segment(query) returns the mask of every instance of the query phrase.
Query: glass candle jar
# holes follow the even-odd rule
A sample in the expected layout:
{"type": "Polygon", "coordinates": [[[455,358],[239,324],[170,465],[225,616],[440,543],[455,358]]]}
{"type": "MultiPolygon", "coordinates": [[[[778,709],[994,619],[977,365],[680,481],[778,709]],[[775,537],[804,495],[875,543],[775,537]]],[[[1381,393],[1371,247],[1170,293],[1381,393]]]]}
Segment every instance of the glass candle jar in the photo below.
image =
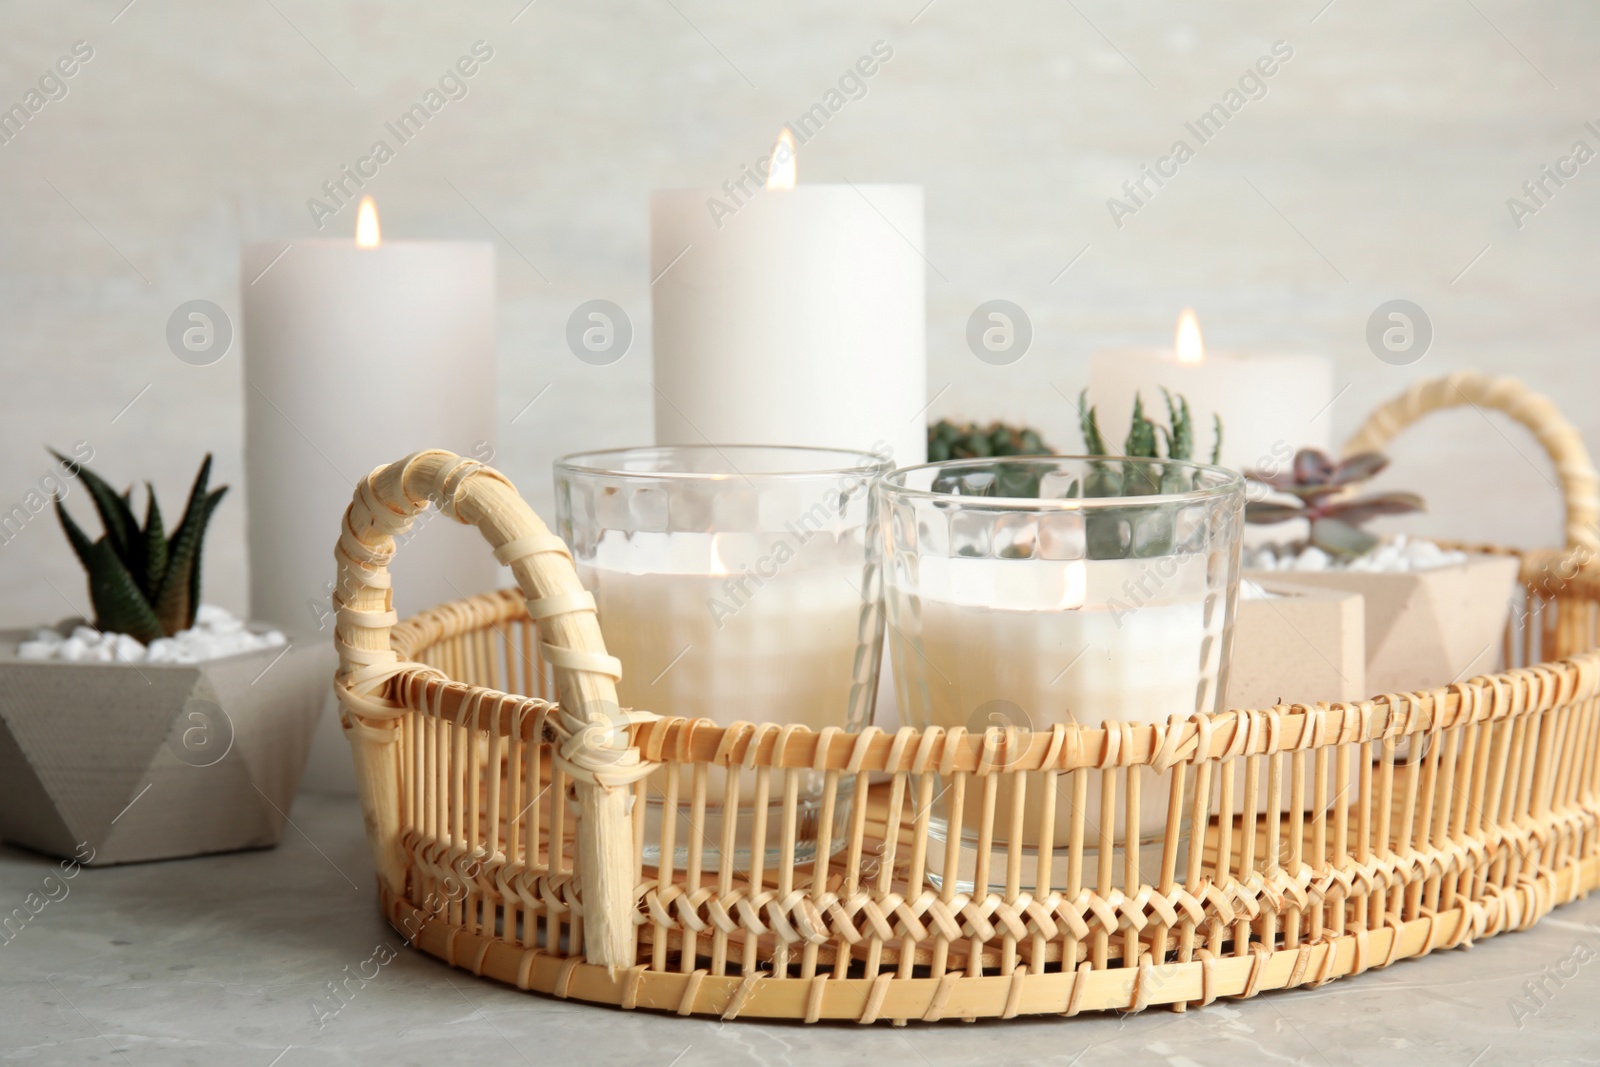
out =
{"type": "MultiPolygon", "coordinates": [[[[1170,715],[1222,710],[1239,575],[1245,485],[1238,472],[1170,461],[1063,457],[957,460],[897,470],[880,483],[886,556],[885,601],[901,721],[981,733],[994,725],[1038,732],[1059,723],[1166,722],[1170,715]]],[[[935,874],[955,869],[961,891],[971,891],[980,870],[1003,879],[1012,846],[1035,856],[1048,821],[1055,886],[1065,886],[1074,792],[1064,777],[1035,772],[1001,775],[990,824],[993,854],[978,855],[985,790],[970,779],[959,806],[961,862],[944,863],[954,811],[936,804],[928,869],[935,874]],[[1022,781],[1021,841],[1012,842],[1017,779],[1022,781]]],[[[1125,848],[1128,776],[1139,777],[1138,867],[1153,883],[1169,814],[1163,779],[1144,769],[1084,772],[1115,777],[1114,789],[1085,788],[1081,860],[1084,885],[1109,884],[1098,858],[1102,797],[1115,794],[1115,848],[1125,848]]]]}
{"type": "MultiPolygon", "coordinates": [[[[880,558],[873,484],[889,469],[887,461],[869,453],[800,447],[707,445],[650,447],[569,455],[556,464],[558,531],[572,549],[579,577],[595,596],[606,649],[624,665],[618,691],[622,706],[728,725],[740,720],[859,730],[872,719],[881,653],[880,558]]],[[[724,847],[732,841],[735,869],[748,869],[757,847],[763,863],[777,862],[789,836],[798,862],[815,857],[820,814],[831,801],[830,849],[843,844],[851,785],[839,779],[834,797],[824,798],[824,773],[777,769],[759,790],[757,772],[701,766],[670,778],[664,770],[648,779],[644,861],[659,864],[665,851],[681,869],[697,851],[704,870],[720,870],[724,847]],[[797,777],[795,827],[785,828],[784,802],[790,784],[778,775],[797,777]],[[737,807],[733,827],[724,820],[730,803],[737,807]],[[754,807],[765,790],[765,810],[754,807]]]]}

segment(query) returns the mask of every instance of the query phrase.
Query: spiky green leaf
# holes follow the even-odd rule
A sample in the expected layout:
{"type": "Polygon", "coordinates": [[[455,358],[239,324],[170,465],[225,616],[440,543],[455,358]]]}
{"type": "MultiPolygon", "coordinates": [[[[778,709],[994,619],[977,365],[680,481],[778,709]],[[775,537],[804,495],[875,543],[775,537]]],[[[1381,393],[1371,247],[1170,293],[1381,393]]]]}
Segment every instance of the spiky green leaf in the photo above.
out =
{"type": "Polygon", "coordinates": [[[1162,391],[1168,411],[1171,431],[1167,434],[1168,458],[1188,461],[1193,457],[1194,436],[1192,415],[1186,398],[1180,394],[1175,397],[1171,392],[1163,387],[1162,391]]]}
{"type": "Polygon", "coordinates": [[[50,449],[52,455],[59,461],[74,467],[89,492],[99,514],[111,547],[128,568],[135,568],[137,563],[134,545],[138,527],[127,498],[116,492],[102,479],[87,468],[50,449]]]}
{"type": "Polygon", "coordinates": [[[160,589],[168,561],[168,544],[161,515],[153,487],[147,482],[147,509],[142,535],[144,572],[142,576],[141,586],[150,600],[154,601],[160,589]]]}
{"type": "Polygon", "coordinates": [[[1223,424],[1219,413],[1213,412],[1214,426],[1214,444],[1211,456],[1211,464],[1216,466],[1220,463],[1223,441],[1223,424]]]}
{"type": "Polygon", "coordinates": [[[1086,452],[1091,455],[1103,456],[1109,454],[1098,424],[1096,409],[1088,405],[1086,389],[1081,392],[1079,404],[1080,416],[1080,429],[1084,439],[1086,452]]]}
{"type": "Polygon", "coordinates": [[[207,487],[212,459],[208,452],[198,472],[187,503],[182,521],[169,540],[167,563],[154,605],[161,623],[169,634],[191,627],[199,602],[199,559],[206,523],[226,486],[207,496],[207,487]]]}
{"type": "Polygon", "coordinates": [[[189,580],[190,585],[188,618],[185,623],[185,628],[193,625],[196,612],[201,602],[201,582],[203,550],[205,534],[212,516],[229,487],[223,486],[213,491],[208,495],[195,546],[192,565],[190,569],[189,580]]]}
{"type": "Polygon", "coordinates": [[[54,499],[56,513],[61,525],[75,553],[84,567],[88,568],[94,555],[93,544],[66,511],[60,497],[54,499]]]}
{"type": "Polygon", "coordinates": [[[1136,392],[1128,436],[1125,441],[1123,455],[1130,457],[1149,458],[1158,458],[1155,429],[1154,424],[1145,416],[1141,396],[1136,392]]]}
{"type": "Polygon", "coordinates": [[[147,643],[163,636],[163,629],[157,615],[107,538],[103,537],[93,544],[90,561],[86,564],[90,594],[96,615],[96,627],[103,632],[124,633],[147,643]]]}

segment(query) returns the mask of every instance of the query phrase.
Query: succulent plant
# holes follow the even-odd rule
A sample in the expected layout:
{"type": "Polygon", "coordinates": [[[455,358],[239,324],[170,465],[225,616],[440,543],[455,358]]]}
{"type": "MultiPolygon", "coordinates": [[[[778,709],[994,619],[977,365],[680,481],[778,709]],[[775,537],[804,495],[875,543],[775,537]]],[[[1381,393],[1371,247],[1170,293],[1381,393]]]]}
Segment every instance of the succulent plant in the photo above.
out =
{"type": "MultiPolygon", "coordinates": [[[[1170,426],[1154,423],[1145,414],[1141,395],[1136,392],[1129,431],[1121,455],[1134,458],[1169,459],[1188,461],[1193,460],[1194,440],[1193,418],[1187,399],[1180,394],[1175,396],[1163,388],[1170,426]],[[1163,442],[1165,446],[1164,456],[1160,447],[1163,442]]],[[[1098,422],[1097,409],[1088,405],[1087,389],[1080,396],[1080,426],[1087,452],[1092,455],[1108,456],[1113,454],[1106,446],[1098,422]]],[[[1213,414],[1214,440],[1210,463],[1219,462],[1223,433],[1220,416],[1213,414]]]]}
{"type": "Polygon", "coordinates": [[[1403,491],[1358,496],[1356,486],[1376,475],[1389,464],[1386,456],[1368,451],[1337,462],[1319,450],[1305,447],[1296,453],[1287,471],[1251,471],[1246,476],[1253,482],[1296,499],[1291,502],[1252,500],[1246,504],[1246,522],[1257,524],[1274,524],[1292,520],[1310,521],[1310,543],[1335,556],[1347,558],[1362,555],[1379,544],[1379,538],[1360,528],[1363,523],[1380,516],[1405,514],[1424,510],[1424,502],[1417,494],[1403,491]]]}
{"type": "MultiPolygon", "coordinates": [[[[942,420],[930,427],[928,434],[928,458],[930,462],[976,458],[1042,456],[1056,454],[1036,430],[1026,427],[1015,427],[996,421],[985,427],[974,423],[960,424],[942,420]]],[[[994,494],[1000,496],[1029,499],[1038,497],[1041,480],[1039,472],[1024,464],[1002,464],[995,464],[994,494]]],[[[946,477],[935,480],[935,488],[949,489],[951,483],[946,477]]]]}
{"type": "Polygon", "coordinates": [[[975,423],[960,424],[943,419],[928,429],[928,462],[940,462],[955,459],[1019,456],[1050,455],[1055,454],[1036,430],[1026,427],[1013,427],[997,421],[984,428],[975,423]]]}
{"type": "Polygon", "coordinates": [[[208,452],[197,474],[180,523],[168,538],[152,485],[146,482],[147,500],[142,528],[133,515],[131,487],[119,495],[102,479],[75,462],[53,452],[58,460],[76,470],[91,496],[105,531],[92,543],[56,498],[56,511],[69,542],[87,572],[90,595],[96,615],[97,630],[127,634],[145,643],[192,627],[200,601],[201,560],[204,537],[211,516],[228,487],[207,491],[212,458],[208,452]]]}
{"type": "MultiPolygon", "coordinates": [[[[1194,488],[1193,472],[1175,465],[1116,463],[1118,457],[1189,461],[1194,449],[1193,416],[1185,397],[1164,392],[1170,424],[1158,424],[1147,417],[1141,397],[1136,394],[1130,428],[1121,454],[1113,453],[1105,444],[1095,410],[1087,405],[1087,390],[1080,399],[1081,427],[1088,455],[1105,458],[1094,462],[1081,484],[1075,479],[1063,495],[1070,498],[1136,497],[1186,492],[1194,488]]],[[[1173,514],[1137,506],[1099,510],[1086,518],[1087,555],[1095,559],[1165,554],[1173,541],[1173,514]],[[1128,538],[1133,524],[1139,527],[1136,537],[1128,538]]],[[[985,426],[940,421],[928,430],[929,461],[994,457],[1056,455],[1035,430],[995,423],[985,426]]],[[[1020,498],[1037,498],[1042,476],[1032,465],[997,463],[992,481],[981,491],[987,495],[1020,498]]],[[[934,490],[968,492],[957,476],[942,476],[934,480],[934,490]]],[[[1222,430],[1220,419],[1215,419],[1214,463],[1220,450],[1222,430]]]]}
{"type": "MultiPolygon", "coordinates": [[[[1193,417],[1187,400],[1181,394],[1176,396],[1163,389],[1170,425],[1157,424],[1146,416],[1141,395],[1136,392],[1129,430],[1120,455],[1132,458],[1192,460],[1194,447],[1193,417]]],[[[1177,468],[1163,468],[1147,465],[1130,465],[1116,470],[1109,465],[1097,465],[1089,480],[1087,496],[1093,497],[1150,495],[1158,493],[1180,493],[1192,488],[1189,473],[1177,468]]],[[[1098,424],[1097,409],[1089,405],[1086,389],[1080,396],[1080,427],[1089,455],[1112,456],[1098,424]]],[[[1222,440],[1221,416],[1214,415],[1214,440],[1211,463],[1219,459],[1222,440]]]]}
{"type": "MultiPolygon", "coordinates": [[[[1156,464],[1117,464],[1098,423],[1097,409],[1089,405],[1087,389],[1079,395],[1080,427],[1087,454],[1107,457],[1107,461],[1092,464],[1085,486],[1085,497],[1143,496],[1184,493],[1194,488],[1194,472],[1181,467],[1156,464]]],[[[1157,424],[1146,415],[1141,394],[1135,394],[1129,430],[1120,456],[1142,459],[1192,461],[1194,446],[1193,416],[1187,399],[1162,389],[1170,424],[1157,424]]],[[[1173,514],[1165,511],[1146,511],[1135,518],[1142,527],[1136,545],[1124,540],[1130,518],[1106,511],[1089,516],[1086,533],[1090,558],[1120,558],[1130,555],[1161,555],[1170,549],[1173,536],[1173,514]]],[[[1220,416],[1214,416],[1213,464],[1218,460],[1223,436],[1220,416]]]]}

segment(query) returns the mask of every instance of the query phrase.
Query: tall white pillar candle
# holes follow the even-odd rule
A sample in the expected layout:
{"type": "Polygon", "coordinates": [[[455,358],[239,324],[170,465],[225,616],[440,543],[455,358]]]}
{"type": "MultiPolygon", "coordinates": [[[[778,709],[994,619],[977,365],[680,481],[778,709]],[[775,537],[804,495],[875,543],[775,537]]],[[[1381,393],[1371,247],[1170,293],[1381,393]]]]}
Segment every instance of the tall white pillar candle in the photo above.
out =
{"type": "Polygon", "coordinates": [[[1327,450],[1330,446],[1334,392],[1332,362],[1324,356],[1292,353],[1235,353],[1202,348],[1197,325],[1190,334],[1180,322],[1179,345],[1169,349],[1116,349],[1094,353],[1088,394],[1109,448],[1120,452],[1129,425],[1135,393],[1141,394],[1148,417],[1165,424],[1167,415],[1162,389],[1185,396],[1195,420],[1195,461],[1210,462],[1213,437],[1213,414],[1220,416],[1224,428],[1220,464],[1243,471],[1287,463],[1295,450],[1306,446],[1327,450]]]}
{"type": "MultiPolygon", "coordinates": [[[[333,546],[356,483],[375,467],[424,448],[444,448],[487,461],[493,456],[495,435],[494,345],[495,257],[491,243],[457,241],[387,241],[361,248],[354,239],[246,245],[241,274],[245,376],[245,468],[252,616],[301,634],[332,634],[333,546]]],[[[494,589],[498,568],[477,533],[429,511],[396,556],[393,570],[396,607],[403,617],[432,604],[494,589]]]]}
{"type": "Polygon", "coordinates": [[[657,444],[760,443],[871,450],[889,446],[895,466],[919,463],[925,458],[926,359],[922,188],[914,185],[802,185],[757,191],[738,207],[724,191],[705,189],[660,190],[653,193],[651,259],[656,436],[657,444]]]}

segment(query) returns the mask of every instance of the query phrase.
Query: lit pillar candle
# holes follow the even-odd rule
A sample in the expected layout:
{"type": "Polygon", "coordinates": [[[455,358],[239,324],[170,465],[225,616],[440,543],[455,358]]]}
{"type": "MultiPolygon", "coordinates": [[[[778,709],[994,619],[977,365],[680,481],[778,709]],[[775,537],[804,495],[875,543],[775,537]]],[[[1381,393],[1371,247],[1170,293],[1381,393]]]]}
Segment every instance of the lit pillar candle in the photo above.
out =
{"type": "Polygon", "coordinates": [[[764,191],[698,189],[656,190],[651,199],[651,259],[656,440],[659,444],[756,443],[860,449],[891,448],[895,465],[920,463],[925,456],[926,366],[922,188],[914,185],[796,184],[792,143],[785,129],[764,191]]]}
{"type": "Polygon", "coordinates": [[[1328,450],[1331,438],[1333,387],[1332,363],[1325,357],[1308,354],[1205,351],[1194,313],[1187,308],[1180,319],[1174,349],[1114,349],[1097,352],[1092,360],[1088,402],[1095,407],[1108,448],[1119,452],[1129,425],[1135,393],[1141,394],[1147,415],[1160,423],[1168,420],[1161,389],[1186,397],[1194,417],[1196,461],[1209,462],[1213,438],[1213,414],[1220,417],[1224,428],[1220,464],[1244,471],[1288,460],[1296,449],[1307,446],[1328,450]]]}
{"type": "MultiPolygon", "coordinates": [[[[495,414],[494,369],[495,257],[491,243],[458,241],[381,241],[370,198],[362,202],[357,239],[247,245],[242,258],[246,487],[252,616],[298,632],[331,632],[332,548],[355,483],[374,468],[422,448],[441,447],[486,460],[493,455],[495,414]]],[[[490,590],[496,585],[497,566],[475,533],[429,512],[417,525],[425,528],[395,556],[396,606],[403,616],[439,602],[490,590]]]]}

